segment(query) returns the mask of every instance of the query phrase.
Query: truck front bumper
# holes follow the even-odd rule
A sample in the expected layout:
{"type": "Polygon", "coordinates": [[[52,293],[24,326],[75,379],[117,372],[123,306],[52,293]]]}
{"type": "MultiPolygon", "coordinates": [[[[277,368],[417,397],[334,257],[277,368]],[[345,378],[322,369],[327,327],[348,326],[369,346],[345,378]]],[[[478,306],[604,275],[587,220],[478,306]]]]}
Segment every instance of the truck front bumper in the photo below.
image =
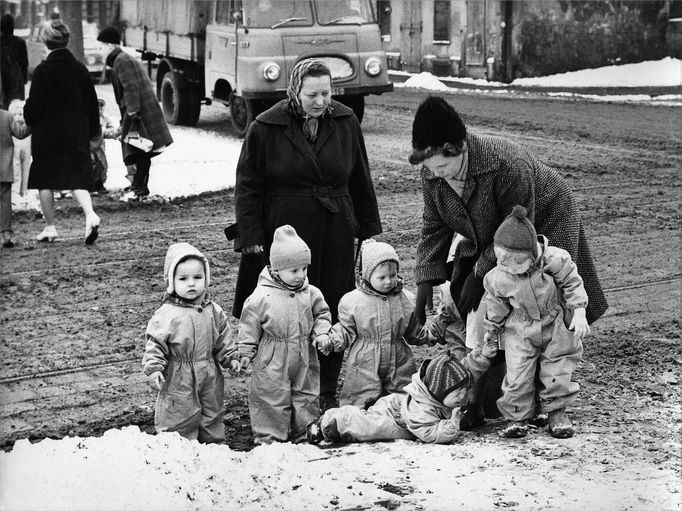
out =
{"type": "MultiPolygon", "coordinates": [[[[346,95],[358,95],[381,94],[385,92],[390,92],[394,90],[393,83],[383,84],[385,85],[363,86],[332,87],[333,96],[346,95]]],[[[268,90],[267,91],[259,90],[243,90],[240,95],[246,99],[281,99],[286,97],[286,89],[268,90]]]]}

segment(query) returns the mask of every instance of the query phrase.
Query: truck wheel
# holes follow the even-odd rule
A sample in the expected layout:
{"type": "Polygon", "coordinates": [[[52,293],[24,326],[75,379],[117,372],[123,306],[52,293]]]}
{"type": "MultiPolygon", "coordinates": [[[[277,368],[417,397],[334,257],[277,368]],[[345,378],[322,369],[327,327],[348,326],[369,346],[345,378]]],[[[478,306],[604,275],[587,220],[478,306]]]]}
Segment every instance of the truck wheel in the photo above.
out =
{"type": "Polygon", "coordinates": [[[182,89],[178,88],[173,78],[172,72],[168,72],[163,77],[160,90],[160,99],[164,115],[168,123],[175,125],[179,125],[194,126],[198,121],[201,105],[199,96],[195,89],[188,87],[182,89]]]}
{"type": "Polygon", "coordinates": [[[236,95],[232,92],[229,99],[230,107],[231,121],[234,130],[239,137],[244,137],[248,128],[251,123],[260,112],[260,110],[255,102],[236,95]]]}
{"type": "Polygon", "coordinates": [[[362,122],[364,116],[364,112],[365,106],[364,96],[360,95],[355,95],[351,96],[341,96],[333,98],[352,109],[359,122],[362,122]]]}

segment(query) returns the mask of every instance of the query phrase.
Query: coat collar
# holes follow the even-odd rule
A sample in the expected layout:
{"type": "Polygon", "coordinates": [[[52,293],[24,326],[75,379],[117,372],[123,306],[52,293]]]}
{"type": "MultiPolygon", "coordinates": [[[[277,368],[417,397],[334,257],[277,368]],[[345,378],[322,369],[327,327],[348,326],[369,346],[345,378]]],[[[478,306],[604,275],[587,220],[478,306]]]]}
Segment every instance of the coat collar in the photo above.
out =
{"type": "MultiPolygon", "coordinates": [[[[294,119],[288,111],[287,100],[285,99],[275,104],[273,107],[257,116],[256,120],[269,124],[288,126],[296,123],[294,119]]],[[[333,111],[330,115],[331,118],[347,117],[352,115],[352,110],[344,105],[332,99],[332,105],[333,111]]]]}
{"type": "Polygon", "coordinates": [[[47,55],[46,60],[53,61],[71,61],[75,60],[74,55],[66,48],[59,48],[54,50],[53,50],[47,55]]]}
{"type": "Polygon", "coordinates": [[[113,67],[114,62],[117,56],[122,53],[122,49],[118,46],[112,50],[107,57],[106,56],[105,62],[108,67],[113,67]]]}

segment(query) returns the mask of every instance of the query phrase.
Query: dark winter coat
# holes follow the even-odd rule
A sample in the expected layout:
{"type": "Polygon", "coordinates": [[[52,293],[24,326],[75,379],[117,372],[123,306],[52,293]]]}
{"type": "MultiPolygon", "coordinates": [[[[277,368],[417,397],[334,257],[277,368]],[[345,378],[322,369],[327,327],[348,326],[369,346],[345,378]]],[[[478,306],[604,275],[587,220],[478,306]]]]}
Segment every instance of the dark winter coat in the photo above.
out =
{"type": "Polygon", "coordinates": [[[2,84],[2,102],[5,109],[13,99],[24,99],[25,95],[24,87],[27,81],[27,76],[28,60],[26,44],[24,40],[14,35],[5,33],[3,26],[3,33],[0,39],[0,72],[2,84]]]}
{"type": "Polygon", "coordinates": [[[92,189],[93,177],[90,156],[90,139],[100,134],[99,112],[96,93],[89,74],[85,66],[76,60],[69,50],[63,48],[52,51],[34,70],[29,96],[24,107],[25,123],[32,128],[32,161],[28,183],[29,189],[92,189]]]}
{"type": "Polygon", "coordinates": [[[590,323],[599,318],[608,306],[593,263],[574,197],[566,181],[554,170],[543,164],[524,148],[512,142],[500,138],[468,132],[466,139],[468,146],[468,172],[462,198],[458,196],[444,179],[435,177],[424,167],[421,174],[424,199],[424,212],[421,238],[418,245],[415,278],[417,283],[428,282],[438,283],[465,277],[473,268],[477,276],[482,277],[497,264],[493,249],[493,238],[496,230],[515,205],[523,205],[538,234],[545,235],[551,244],[569,252],[584,282],[589,299],[587,318],[590,323]],[[465,237],[457,246],[454,258],[454,267],[450,274],[446,260],[455,232],[465,237]]]}
{"type": "MultiPolygon", "coordinates": [[[[321,119],[317,139],[313,147],[306,139],[298,122],[288,113],[286,101],[283,100],[261,115],[251,124],[245,138],[237,168],[235,200],[239,237],[235,242],[235,250],[240,251],[243,247],[262,244],[268,254],[275,228],[285,224],[292,225],[311,249],[312,261],[308,271],[309,282],[321,290],[336,322],[338,302],[344,294],[354,288],[354,238],[365,239],[381,232],[378,208],[359,122],[350,109],[332,100],[333,114],[321,119]]],[[[242,254],[233,310],[235,316],[239,318],[243,303],[255,287],[260,270],[266,262],[265,257],[242,254]]]]}
{"type": "Polygon", "coordinates": [[[155,151],[162,147],[170,145],[173,141],[172,137],[149,78],[140,62],[119,48],[115,48],[106,59],[107,65],[113,68],[111,79],[116,101],[120,109],[122,131],[121,136],[123,159],[126,165],[136,163],[138,157],[145,154],[140,150],[125,143],[125,139],[131,130],[137,129],[141,135],[154,143],[152,152],[147,155],[153,157],[159,153],[155,151]],[[130,114],[139,114],[139,124],[131,120],[130,114]]]}

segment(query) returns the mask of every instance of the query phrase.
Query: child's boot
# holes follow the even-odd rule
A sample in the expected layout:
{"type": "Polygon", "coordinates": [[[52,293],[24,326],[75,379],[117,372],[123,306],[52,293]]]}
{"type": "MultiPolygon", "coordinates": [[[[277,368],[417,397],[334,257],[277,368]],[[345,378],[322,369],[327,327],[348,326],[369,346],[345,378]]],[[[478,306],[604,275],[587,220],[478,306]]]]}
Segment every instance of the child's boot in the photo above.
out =
{"type": "Polygon", "coordinates": [[[575,433],[574,428],[565,413],[565,409],[557,409],[559,410],[550,411],[548,415],[549,427],[550,434],[555,438],[559,438],[561,439],[573,437],[575,433]]]}
{"type": "Polygon", "coordinates": [[[528,428],[527,421],[509,421],[508,423],[499,433],[500,436],[506,438],[521,438],[526,437],[528,432],[528,428]]]}
{"type": "Polygon", "coordinates": [[[306,438],[309,443],[313,444],[317,444],[321,442],[324,438],[322,431],[321,422],[321,418],[316,420],[312,421],[306,426],[306,438]]]}

